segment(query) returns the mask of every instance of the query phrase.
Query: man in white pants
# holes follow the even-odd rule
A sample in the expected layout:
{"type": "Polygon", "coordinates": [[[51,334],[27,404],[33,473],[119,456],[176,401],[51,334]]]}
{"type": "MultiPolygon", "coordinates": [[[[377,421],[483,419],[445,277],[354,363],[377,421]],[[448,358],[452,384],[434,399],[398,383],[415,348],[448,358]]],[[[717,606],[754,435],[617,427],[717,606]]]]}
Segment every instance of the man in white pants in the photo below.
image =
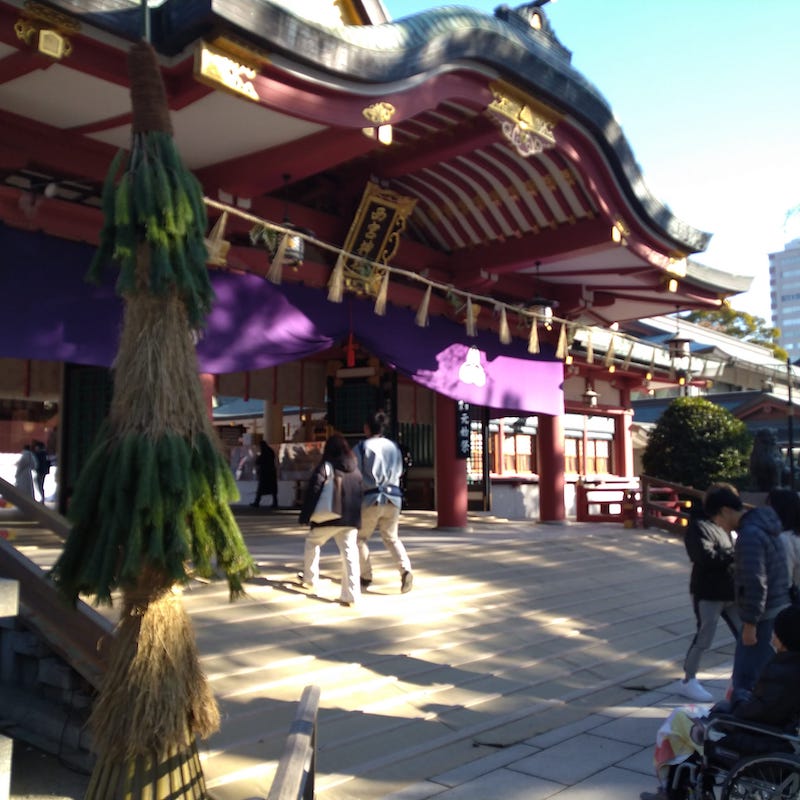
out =
{"type": "Polygon", "coordinates": [[[402,453],[398,445],[385,436],[388,424],[387,416],[382,412],[376,412],[364,425],[365,438],[354,449],[362,476],[364,494],[358,540],[361,588],[367,589],[372,581],[372,570],[368,541],[377,527],[385,546],[391,555],[400,574],[402,594],[409,592],[413,584],[413,573],[408,555],[398,533],[402,494],[400,483],[404,465],[402,453]]]}

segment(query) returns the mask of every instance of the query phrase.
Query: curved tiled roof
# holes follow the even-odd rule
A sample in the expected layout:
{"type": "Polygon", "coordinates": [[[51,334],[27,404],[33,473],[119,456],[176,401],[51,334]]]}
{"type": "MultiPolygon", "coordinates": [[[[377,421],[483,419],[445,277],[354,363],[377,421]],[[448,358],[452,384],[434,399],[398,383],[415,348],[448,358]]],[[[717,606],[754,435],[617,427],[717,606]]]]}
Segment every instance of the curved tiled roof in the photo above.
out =
{"type": "MultiPolygon", "coordinates": [[[[232,198],[260,218],[276,222],[286,215],[333,247],[344,243],[366,183],[372,181],[416,201],[396,255],[397,266],[426,275],[435,282],[521,306],[546,298],[569,320],[602,325],[685,308],[709,308],[746,287],[747,280],[696,265],[686,257],[707,247],[709,236],[676,218],[648,189],[631,148],[601,92],[577,70],[543,16],[540,30],[529,25],[536,8],[498,9],[494,17],[465,7],[445,6],[385,24],[326,27],[265,0],[168,0],[151,12],[152,40],[162,59],[174,127],[182,155],[212,199],[232,198]],[[203,41],[255,63],[249,100],[228,92],[192,68],[203,41]],[[500,96],[542,119],[554,132],[542,149],[519,150],[492,106],[500,96]],[[369,105],[392,103],[393,145],[386,148],[361,133],[369,105]],[[664,292],[678,276],[677,294],[664,292]]],[[[0,0],[0,141],[12,167],[0,175],[0,218],[22,228],[31,212],[46,233],[93,242],[99,228],[98,193],[113,153],[130,142],[127,60],[128,41],[139,38],[143,13],[134,0],[51,0],[51,5],[81,20],[70,58],[51,64],[13,36],[17,0],[0,0]],[[26,189],[54,182],[57,197],[28,210],[26,189]]],[[[231,266],[263,273],[264,254],[251,248],[244,223],[231,222],[231,266]]],[[[320,256],[292,278],[323,286],[332,265],[320,256]]],[[[398,301],[414,305],[413,288],[398,301]]],[[[438,313],[454,313],[444,302],[438,313]]]]}

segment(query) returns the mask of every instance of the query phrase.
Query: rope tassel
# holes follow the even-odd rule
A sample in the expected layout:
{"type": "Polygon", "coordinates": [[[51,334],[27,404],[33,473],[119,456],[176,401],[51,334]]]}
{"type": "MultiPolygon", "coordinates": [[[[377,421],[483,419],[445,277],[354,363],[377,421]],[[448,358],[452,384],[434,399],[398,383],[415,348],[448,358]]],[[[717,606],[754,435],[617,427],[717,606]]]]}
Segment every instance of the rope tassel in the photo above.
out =
{"type": "Polygon", "coordinates": [[[540,352],[538,329],[538,320],[534,317],[532,321],[528,344],[528,353],[536,354],[540,352]]]}
{"type": "Polygon", "coordinates": [[[473,311],[473,305],[471,297],[468,296],[466,303],[466,335],[469,337],[476,337],[477,335],[475,317],[473,311]]]}
{"type": "Polygon", "coordinates": [[[274,255],[271,260],[270,266],[265,279],[276,285],[280,285],[282,278],[282,271],[285,253],[289,243],[289,238],[288,234],[283,234],[274,255]]]}
{"type": "Polygon", "coordinates": [[[386,312],[386,307],[388,295],[389,277],[389,273],[387,269],[384,273],[374,307],[374,313],[380,316],[384,316],[386,312]]]}
{"type": "Polygon", "coordinates": [[[608,367],[614,362],[615,352],[615,338],[616,337],[612,336],[609,341],[604,361],[604,366],[608,367]]]}
{"type": "Polygon", "coordinates": [[[565,360],[567,353],[567,341],[566,324],[562,323],[559,333],[555,355],[557,359],[565,360]]]}
{"type": "Polygon", "coordinates": [[[504,305],[499,305],[499,339],[502,344],[511,344],[512,338],[508,322],[506,308],[504,305]]]}
{"type": "Polygon", "coordinates": [[[344,283],[344,266],[346,258],[345,253],[340,252],[336,262],[335,266],[328,283],[329,292],[328,293],[328,299],[330,302],[341,303],[343,299],[344,283]]]}
{"type": "Polygon", "coordinates": [[[417,326],[422,327],[427,327],[429,323],[429,308],[432,290],[432,286],[428,285],[421,304],[418,310],[415,321],[417,326]]]}

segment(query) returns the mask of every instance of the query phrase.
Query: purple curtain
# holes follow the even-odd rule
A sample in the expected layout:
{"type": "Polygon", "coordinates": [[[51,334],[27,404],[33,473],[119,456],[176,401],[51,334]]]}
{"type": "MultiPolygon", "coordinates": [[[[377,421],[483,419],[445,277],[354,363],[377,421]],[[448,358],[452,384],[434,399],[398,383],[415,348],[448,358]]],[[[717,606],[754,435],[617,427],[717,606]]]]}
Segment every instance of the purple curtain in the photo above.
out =
{"type": "MultiPolygon", "coordinates": [[[[346,296],[343,304],[328,303],[325,291],[297,284],[273,285],[259,277],[214,271],[212,278],[217,297],[197,352],[202,370],[218,374],[263,368],[313,355],[347,339],[351,332],[359,343],[406,376],[448,397],[511,412],[563,414],[563,366],[544,345],[540,354],[532,357],[521,340],[503,346],[494,333],[482,332],[475,338],[466,337],[464,327],[444,319],[432,317],[427,328],[416,327],[413,311],[388,305],[385,316],[374,315],[372,301],[346,296]]],[[[115,357],[122,314],[122,301],[114,294],[112,270],[107,284],[98,288],[83,281],[94,250],[90,246],[0,226],[1,278],[5,301],[0,321],[0,357],[51,360],[109,366],[115,357]]]]}

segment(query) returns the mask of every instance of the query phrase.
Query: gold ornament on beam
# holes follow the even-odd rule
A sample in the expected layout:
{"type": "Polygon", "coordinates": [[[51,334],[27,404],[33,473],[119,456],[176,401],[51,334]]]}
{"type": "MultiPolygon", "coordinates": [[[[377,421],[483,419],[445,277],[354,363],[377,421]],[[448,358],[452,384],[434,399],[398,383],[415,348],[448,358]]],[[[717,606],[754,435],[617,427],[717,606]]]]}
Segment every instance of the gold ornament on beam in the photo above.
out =
{"type": "Polygon", "coordinates": [[[66,34],[74,35],[80,32],[82,26],[72,17],[34,0],[28,0],[25,4],[23,15],[15,22],[14,29],[17,38],[44,55],[57,60],[67,57],[72,54],[72,45],[66,34]]]}
{"type": "Polygon", "coordinates": [[[509,84],[499,81],[489,85],[495,99],[486,109],[500,127],[503,134],[520,156],[528,157],[555,146],[556,142],[554,130],[558,120],[554,119],[552,110],[530,97],[519,92],[509,84]]]}
{"type": "Polygon", "coordinates": [[[371,138],[377,138],[380,143],[388,146],[392,144],[393,138],[393,131],[391,123],[392,118],[396,112],[396,108],[392,104],[385,101],[381,101],[364,108],[362,112],[363,116],[369,121],[373,123],[373,127],[363,129],[365,134],[371,138]]]}

